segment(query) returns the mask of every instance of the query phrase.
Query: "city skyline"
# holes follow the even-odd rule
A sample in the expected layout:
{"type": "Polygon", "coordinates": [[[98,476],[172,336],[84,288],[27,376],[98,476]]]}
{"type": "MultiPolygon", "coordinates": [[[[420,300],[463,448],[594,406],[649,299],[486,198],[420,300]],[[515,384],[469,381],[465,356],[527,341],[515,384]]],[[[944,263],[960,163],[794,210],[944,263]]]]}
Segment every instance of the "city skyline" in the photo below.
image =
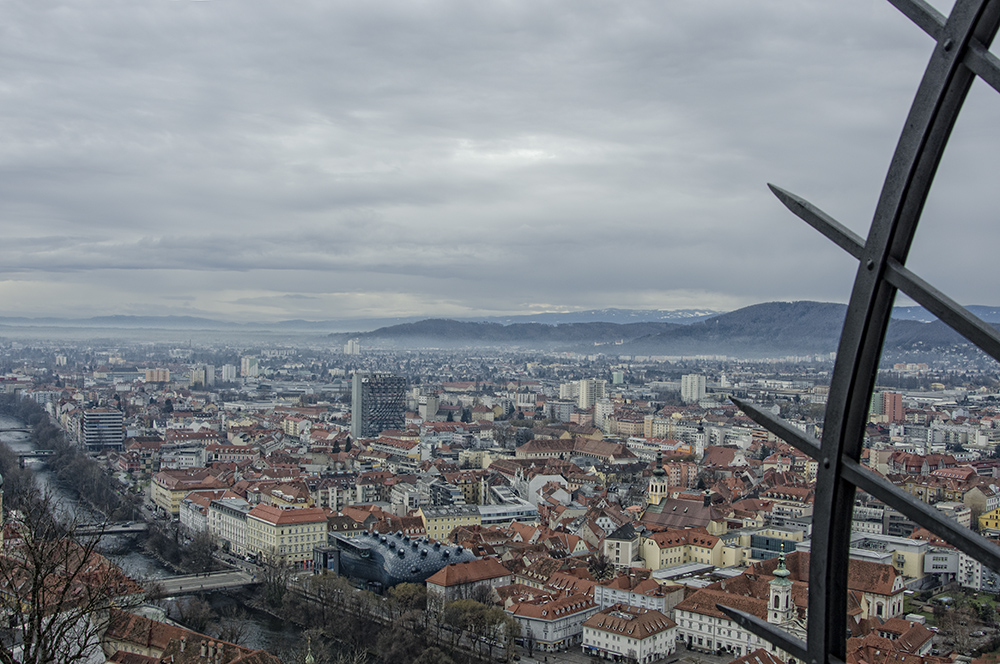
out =
{"type": "MultiPolygon", "coordinates": [[[[566,3],[469,6],[457,3],[275,6],[251,2],[236,8],[226,2],[112,3],[97,10],[70,4],[6,7],[0,163],[5,173],[0,200],[0,311],[9,316],[186,315],[241,321],[258,320],[493,316],[605,308],[729,310],[774,300],[846,301],[856,267],[852,259],[793,217],[767,190],[768,181],[805,197],[864,236],[896,141],[932,42],[885,0],[862,0],[814,6],[779,0],[749,6],[736,2],[595,6],[566,3]]],[[[986,128],[997,101],[977,81],[950,144],[908,264],[959,302],[994,304],[989,266],[993,209],[987,156],[998,139],[986,128]]]]}

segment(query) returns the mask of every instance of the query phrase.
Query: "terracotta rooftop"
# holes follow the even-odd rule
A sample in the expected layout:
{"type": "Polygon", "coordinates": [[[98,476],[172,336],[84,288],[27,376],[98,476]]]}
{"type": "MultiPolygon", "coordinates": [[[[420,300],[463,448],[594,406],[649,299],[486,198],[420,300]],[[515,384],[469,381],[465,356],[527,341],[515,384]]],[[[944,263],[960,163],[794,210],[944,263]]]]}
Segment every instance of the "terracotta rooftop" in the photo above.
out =
{"type": "Polygon", "coordinates": [[[452,587],[508,576],[512,573],[494,558],[487,558],[449,564],[427,579],[427,583],[444,587],[452,587]]]}
{"type": "Polygon", "coordinates": [[[327,513],[321,508],[306,508],[284,509],[274,506],[263,504],[258,504],[248,513],[248,517],[254,517],[275,525],[294,525],[303,523],[318,522],[327,523],[327,513]]]}
{"type": "Polygon", "coordinates": [[[667,616],[657,610],[629,607],[621,604],[617,604],[596,613],[583,623],[584,627],[588,627],[611,633],[639,639],[654,635],[665,630],[676,627],[676,623],[667,616]]]}

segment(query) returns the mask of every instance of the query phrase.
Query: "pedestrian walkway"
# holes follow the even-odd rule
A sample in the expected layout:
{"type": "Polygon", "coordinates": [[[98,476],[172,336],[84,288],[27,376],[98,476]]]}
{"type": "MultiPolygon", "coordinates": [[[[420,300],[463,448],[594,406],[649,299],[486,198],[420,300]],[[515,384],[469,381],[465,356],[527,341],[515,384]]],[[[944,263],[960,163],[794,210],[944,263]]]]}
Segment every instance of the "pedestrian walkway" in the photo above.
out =
{"type": "Polygon", "coordinates": [[[528,657],[525,649],[518,647],[516,652],[521,656],[521,662],[545,664],[593,664],[602,661],[584,654],[579,646],[576,647],[564,652],[546,653],[535,650],[532,657],[528,657]]]}
{"type": "Polygon", "coordinates": [[[189,594],[227,589],[256,584],[257,580],[255,576],[243,571],[228,571],[203,574],[188,575],[173,577],[167,577],[157,580],[159,594],[164,597],[174,597],[189,594]]]}
{"type": "MultiPolygon", "coordinates": [[[[546,653],[535,651],[532,657],[528,657],[524,648],[518,647],[515,652],[521,657],[520,662],[535,664],[600,664],[607,661],[597,657],[585,655],[579,645],[565,652],[546,653]]],[[[728,664],[733,658],[728,655],[719,656],[712,654],[707,654],[687,649],[683,643],[679,642],[675,653],[656,661],[657,664],[728,664]]]]}

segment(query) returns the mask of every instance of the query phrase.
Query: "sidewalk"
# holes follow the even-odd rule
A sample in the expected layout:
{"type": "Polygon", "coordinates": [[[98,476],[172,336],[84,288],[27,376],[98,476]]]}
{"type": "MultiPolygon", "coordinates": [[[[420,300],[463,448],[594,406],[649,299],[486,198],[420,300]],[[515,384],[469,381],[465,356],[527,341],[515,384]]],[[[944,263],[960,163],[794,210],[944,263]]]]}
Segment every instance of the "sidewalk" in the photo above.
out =
{"type": "Polygon", "coordinates": [[[584,654],[578,644],[576,647],[564,652],[546,653],[535,650],[532,657],[527,657],[527,650],[522,647],[517,647],[515,652],[521,657],[521,662],[548,664],[596,664],[603,661],[598,658],[594,658],[584,654]]]}
{"type": "MultiPolygon", "coordinates": [[[[518,647],[515,652],[521,657],[521,662],[545,664],[600,664],[611,661],[583,654],[581,647],[579,645],[565,652],[546,653],[535,651],[532,657],[527,657],[527,652],[523,647],[518,647]]],[[[727,664],[734,658],[728,655],[718,656],[687,649],[683,642],[678,642],[676,653],[655,661],[659,663],[675,662],[675,664],[727,664]]]]}

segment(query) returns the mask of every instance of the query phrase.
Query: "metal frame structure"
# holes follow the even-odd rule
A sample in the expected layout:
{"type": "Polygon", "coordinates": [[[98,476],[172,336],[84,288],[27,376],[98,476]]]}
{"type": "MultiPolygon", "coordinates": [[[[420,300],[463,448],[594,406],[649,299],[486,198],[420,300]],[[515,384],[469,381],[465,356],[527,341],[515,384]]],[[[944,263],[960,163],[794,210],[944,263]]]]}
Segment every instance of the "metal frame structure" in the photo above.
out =
{"type": "Polygon", "coordinates": [[[772,191],[792,212],[860,261],[840,341],[827,405],[821,442],[749,403],[737,401],[737,405],[758,424],[820,462],[814,507],[807,643],[754,616],[719,605],[720,609],[743,626],[806,664],[842,664],[846,656],[848,551],[855,489],[866,491],[994,570],[1000,571],[1000,548],[948,518],[860,465],[859,460],[878,366],[896,292],[900,290],[988,354],[1000,362],[1000,333],[905,267],[906,259],[940,159],[974,78],[978,77],[1000,92],[1000,60],[988,51],[1000,24],[1000,0],[958,0],[947,18],[922,0],[888,0],[937,42],[915,97],[884,182],[867,239],[863,239],[804,199],[770,184],[772,191]]]}

